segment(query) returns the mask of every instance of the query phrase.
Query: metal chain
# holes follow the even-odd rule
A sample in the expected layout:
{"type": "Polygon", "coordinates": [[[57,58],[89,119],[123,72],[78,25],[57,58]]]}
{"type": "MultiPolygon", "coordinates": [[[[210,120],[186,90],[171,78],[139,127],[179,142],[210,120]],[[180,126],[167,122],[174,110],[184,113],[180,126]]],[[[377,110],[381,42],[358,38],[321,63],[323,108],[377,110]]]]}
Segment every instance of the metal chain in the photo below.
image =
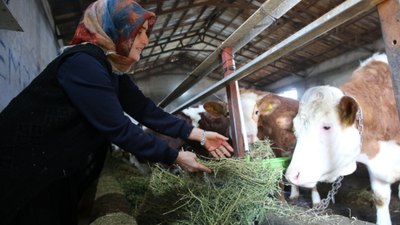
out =
{"type": "Polygon", "coordinates": [[[361,145],[363,140],[363,139],[362,135],[363,137],[363,116],[362,111],[360,105],[359,108],[356,114],[356,118],[358,123],[358,130],[360,135],[361,141],[361,145]]]}
{"type": "Polygon", "coordinates": [[[358,105],[358,109],[356,113],[356,117],[358,124],[358,129],[361,139],[361,143],[362,145],[362,140],[363,130],[364,126],[363,128],[363,115],[362,111],[361,106],[357,100],[357,99],[352,96],[347,94],[344,91],[343,93],[344,95],[352,98],[357,104],[358,105]]]}
{"type": "Polygon", "coordinates": [[[326,210],[331,200],[334,205],[335,201],[334,196],[338,191],[342,184],[341,183],[342,179],[343,181],[343,176],[339,176],[332,184],[332,188],[331,189],[328,193],[326,198],[320,201],[322,202],[316,207],[309,210],[308,211],[308,212],[316,214],[320,214],[324,211],[326,210]]]}

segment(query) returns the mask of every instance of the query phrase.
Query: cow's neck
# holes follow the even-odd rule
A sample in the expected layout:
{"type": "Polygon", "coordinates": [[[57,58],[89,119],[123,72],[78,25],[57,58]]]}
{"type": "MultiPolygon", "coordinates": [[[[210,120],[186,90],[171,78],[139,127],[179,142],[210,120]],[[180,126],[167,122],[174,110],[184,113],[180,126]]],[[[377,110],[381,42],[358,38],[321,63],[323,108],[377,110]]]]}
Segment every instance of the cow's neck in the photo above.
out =
{"type": "Polygon", "coordinates": [[[358,107],[358,109],[356,113],[356,119],[355,124],[358,130],[360,137],[360,154],[357,160],[356,161],[366,164],[366,160],[365,162],[363,155],[364,156],[369,154],[366,152],[364,152],[366,146],[362,146],[364,145],[364,122],[363,107],[354,95],[351,94],[343,90],[342,91],[344,95],[352,98],[357,103],[358,107]]]}
{"type": "Polygon", "coordinates": [[[371,125],[371,122],[375,123],[379,121],[370,113],[373,113],[373,109],[370,108],[370,106],[366,105],[362,97],[362,93],[354,87],[350,85],[342,87],[343,93],[347,96],[351,97],[356,101],[358,105],[358,109],[356,117],[356,124],[357,128],[360,133],[360,154],[364,154],[369,158],[374,158],[379,151],[379,146],[375,145],[378,143],[369,141],[367,140],[371,138],[371,133],[365,128],[365,124],[368,123],[371,125]],[[376,119],[376,121],[371,121],[371,117],[376,119]]]}

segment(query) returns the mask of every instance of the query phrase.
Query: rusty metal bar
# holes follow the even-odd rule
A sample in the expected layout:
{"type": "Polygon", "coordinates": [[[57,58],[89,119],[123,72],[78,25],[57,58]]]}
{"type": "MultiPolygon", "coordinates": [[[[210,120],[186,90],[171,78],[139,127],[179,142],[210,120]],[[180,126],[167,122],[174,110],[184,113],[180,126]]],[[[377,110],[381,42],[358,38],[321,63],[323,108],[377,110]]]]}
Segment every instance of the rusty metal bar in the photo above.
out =
{"type": "Polygon", "coordinates": [[[378,5],[378,11],[380,19],[381,24],[382,34],[385,46],[385,51],[388,57],[388,60],[392,77],[392,81],[395,98],[396,100],[399,119],[400,119],[400,4],[398,0],[388,0],[378,5]]]}
{"type": "MultiPolygon", "coordinates": [[[[234,155],[237,157],[244,157],[244,138],[242,132],[242,126],[240,112],[239,113],[240,107],[238,97],[239,93],[238,92],[238,82],[234,82],[226,86],[226,91],[227,95],[229,112],[230,126],[234,151],[234,155]]],[[[230,48],[223,48],[221,55],[223,67],[224,74],[225,78],[235,71],[235,63],[233,58],[232,49],[230,48]]]]}

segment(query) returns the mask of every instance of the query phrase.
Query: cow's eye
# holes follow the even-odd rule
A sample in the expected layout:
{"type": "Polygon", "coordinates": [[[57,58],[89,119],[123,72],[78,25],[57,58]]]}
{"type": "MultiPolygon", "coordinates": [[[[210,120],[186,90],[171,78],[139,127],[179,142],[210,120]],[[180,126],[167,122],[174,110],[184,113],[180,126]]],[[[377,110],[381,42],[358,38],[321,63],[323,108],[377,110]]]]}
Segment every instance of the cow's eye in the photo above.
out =
{"type": "Polygon", "coordinates": [[[259,115],[259,111],[257,110],[255,113],[255,115],[259,115]]]}
{"type": "Polygon", "coordinates": [[[323,129],[326,130],[330,130],[331,127],[329,126],[323,126],[323,129]]]}

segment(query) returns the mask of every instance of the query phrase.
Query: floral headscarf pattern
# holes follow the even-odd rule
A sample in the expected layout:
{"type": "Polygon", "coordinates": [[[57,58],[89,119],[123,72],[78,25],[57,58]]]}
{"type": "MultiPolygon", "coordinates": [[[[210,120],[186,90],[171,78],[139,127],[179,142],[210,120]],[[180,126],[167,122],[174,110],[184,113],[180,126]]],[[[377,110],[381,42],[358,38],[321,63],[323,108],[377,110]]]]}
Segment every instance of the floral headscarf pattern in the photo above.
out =
{"type": "Polygon", "coordinates": [[[83,43],[92,43],[102,48],[105,52],[113,68],[113,72],[120,74],[127,73],[131,73],[133,69],[134,60],[128,57],[131,47],[139,30],[145,21],[148,20],[148,27],[147,34],[148,36],[156,20],[155,14],[142,8],[139,4],[132,0],[98,0],[90,5],[86,10],[76,30],[73,38],[70,43],[73,45],[83,43]]]}

